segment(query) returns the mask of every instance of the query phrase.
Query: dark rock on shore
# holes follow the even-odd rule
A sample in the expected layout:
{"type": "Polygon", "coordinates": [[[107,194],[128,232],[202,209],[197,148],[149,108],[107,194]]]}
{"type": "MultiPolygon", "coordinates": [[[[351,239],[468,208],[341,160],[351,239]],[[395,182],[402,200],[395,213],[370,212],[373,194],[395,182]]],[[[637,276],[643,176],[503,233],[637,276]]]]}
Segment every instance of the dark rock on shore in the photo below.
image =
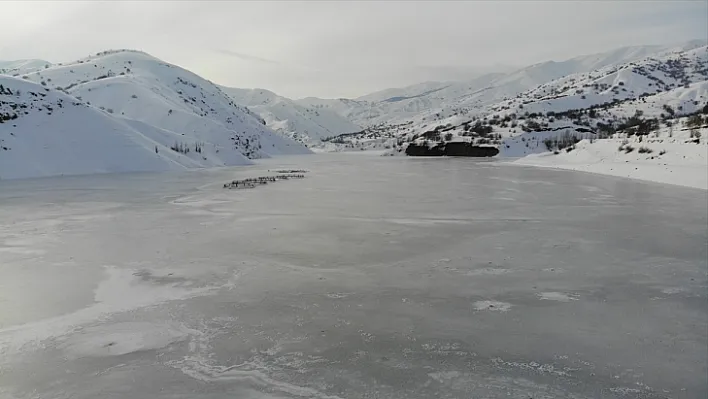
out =
{"type": "Polygon", "coordinates": [[[406,155],[411,156],[451,156],[474,157],[492,157],[498,155],[499,151],[498,148],[490,146],[475,146],[469,143],[463,142],[446,142],[444,143],[439,143],[431,147],[426,144],[421,144],[411,143],[406,149],[406,155]]]}

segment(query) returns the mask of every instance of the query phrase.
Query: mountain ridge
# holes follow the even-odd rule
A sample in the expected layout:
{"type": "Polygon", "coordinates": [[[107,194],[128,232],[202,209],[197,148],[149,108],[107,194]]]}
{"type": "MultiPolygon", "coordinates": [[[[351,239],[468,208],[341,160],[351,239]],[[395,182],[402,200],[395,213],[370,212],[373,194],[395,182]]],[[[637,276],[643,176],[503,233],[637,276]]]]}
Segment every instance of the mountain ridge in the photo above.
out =
{"type": "MultiPolygon", "coordinates": [[[[70,103],[74,120],[60,120],[58,112],[47,112],[21,124],[28,128],[18,132],[7,124],[0,125],[0,138],[13,144],[3,151],[18,153],[18,148],[34,148],[38,153],[54,135],[61,135],[65,140],[76,142],[85,158],[91,151],[80,143],[92,141],[100,153],[110,150],[100,142],[101,137],[111,140],[106,131],[115,131],[134,142],[140,142],[143,148],[127,148],[121,152],[126,165],[103,165],[99,163],[78,162],[67,154],[78,155],[69,151],[61,151],[45,161],[37,159],[39,165],[46,164],[52,167],[36,168],[18,158],[3,154],[6,159],[14,159],[14,163],[4,162],[0,177],[23,177],[53,173],[58,174],[77,174],[83,166],[88,173],[132,170],[149,171],[161,171],[166,169],[242,165],[251,163],[250,159],[264,158],[283,154],[302,154],[311,153],[305,147],[269,129],[264,120],[246,108],[235,103],[213,83],[177,66],[162,61],[146,53],[132,50],[108,50],[68,63],[54,65],[23,75],[21,79],[3,75],[7,87],[33,83],[49,93],[65,96],[63,103],[70,103]],[[93,119],[93,129],[102,133],[91,136],[83,130],[83,119],[93,119]],[[131,157],[142,161],[146,152],[161,162],[141,161],[131,167],[131,157]],[[57,120],[57,124],[46,123],[47,118],[57,120]],[[92,117],[96,112],[104,116],[100,119],[92,117]],[[38,136],[26,130],[38,129],[38,136]]],[[[11,107],[27,107],[31,99],[23,97],[3,100],[11,107]]]]}
{"type": "MultiPolygon", "coordinates": [[[[70,142],[94,141],[83,129],[56,115],[69,112],[56,104],[63,103],[78,120],[88,119],[100,130],[116,132],[122,139],[107,135],[107,140],[127,149],[125,155],[140,160],[135,168],[84,161],[87,171],[140,170],[170,170],[176,168],[203,167],[249,164],[250,160],[282,154],[309,154],[308,148],[330,151],[370,149],[402,150],[405,143],[445,138],[501,147],[503,155],[528,153],[518,146],[518,138],[531,133],[536,144],[532,151],[544,151],[539,140],[565,130],[594,133],[608,125],[623,129],[640,112],[646,120],[664,120],[701,111],[708,96],[708,46],[701,39],[674,46],[630,46],[603,53],[578,56],[564,61],[547,61],[509,72],[491,73],[469,80],[454,82],[426,82],[397,89],[387,89],[354,99],[322,99],[314,97],[293,100],[264,89],[242,89],[220,86],[193,73],[137,50],[108,50],[72,62],[40,66],[41,60],[6,62],[0,65],[14,65],[15,77],[1,75],[5,93],[0,104],[6,123],[0,125],[0,155],[4,155],[0,178],[22,176],[22,157],[5,155],[12,150],[15,154],[55,146],[50,119],[57,118],[57,136],[65,135],[70,142]],[[12,115],[28,107],[38,114],[14,124],[12,115]],[[39,129],[44,135],[22,143],[31,129],[39,129]],[[36,85],[25,89],[34,96],[16,96],[25,83],[36,85]],[[46,103],[36,102],[54,92],[59,96],[46,103]],[[505,151],[504,145],[516,146],[516,152],[505,151]],[[19,67],[29,70],[19,77],[19,67]],[[14,172],[10,158],[19,166],[14,172]]],[[[77,173],[68,158],[63,158],[66,168],[58,167],[54,156],[44,169],[40,158],[33,173],[77,173]]],[[[99,142],[95,147],[107,152],[108,148],[99,142]]]]}

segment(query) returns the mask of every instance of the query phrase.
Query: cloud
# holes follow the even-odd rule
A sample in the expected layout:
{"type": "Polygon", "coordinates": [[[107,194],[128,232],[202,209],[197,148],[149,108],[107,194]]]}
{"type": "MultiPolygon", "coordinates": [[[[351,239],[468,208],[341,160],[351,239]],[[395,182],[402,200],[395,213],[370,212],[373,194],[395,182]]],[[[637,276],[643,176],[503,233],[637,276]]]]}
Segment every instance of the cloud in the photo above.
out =
{"type": "Polygon", "coordinates": [[[252,61],[269,64],[282,65],[282,63],[278,61],[273,60],[255,56],[238,52],[232,50],[222,49],[215,49],[214,51],[218,53],[238,58],[247,61],[252,61]]]}
{"type": "Polygon", "coordinates": [[[66,1],[2,1],[4,14],[22,16],[17,18],[6,18],[0,26],[0,59],[41,58],[56,62],[67,61],[110,48],[136,48],[191,70],[215,82],[238,87],[263,87],[287,96],[355,97],[376,90],[416,83],[422,80],[448,80],[467,76],[466,70],[495,70],[494,65],[522,66],[552,59],[558,61],[582,54],[601,52],[628,45],[662,44],[706,37],[708,5],[705,1],[493,1],[309,1],[228,2],[224,1],[106,1],[75,2],[66,1]]]}

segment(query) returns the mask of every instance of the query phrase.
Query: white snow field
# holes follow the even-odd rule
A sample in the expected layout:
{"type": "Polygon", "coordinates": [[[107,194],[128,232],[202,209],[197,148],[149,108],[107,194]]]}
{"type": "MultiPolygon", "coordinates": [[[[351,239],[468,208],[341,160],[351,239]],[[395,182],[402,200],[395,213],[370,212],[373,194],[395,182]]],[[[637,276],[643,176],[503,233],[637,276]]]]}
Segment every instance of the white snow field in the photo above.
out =
{"type": "MultiPolygon", "coordinates": [[[[618,139],[605,139],[592,143],[588,140],[581,140],[571,152],[561,151],[558,155],[548,152],[529,155],[514,161],[513,164],[531,166],[546,167],[609,175],[704,189],[708,189],[708,148],[705,140],[698,144],[686,144],[684,140],[651,140],[640,144],[636,140],[618,139]],[[619,148],[626,148],[629,146],[635,149],[629,154],[619,148]],[[650,149],[652,153],[639,153],[638,148],[650,149]]],[[[708,129],[704,129],[704,134],[708,134],[708,129]]]]}
{"type": "Polygon", "coordinates": [[[164,173],[120,174],[0,180],[0,398],[147,399],[278,399],[369,398],[404,399],[455,398],[687,399],[707,397],[706,354],[708,191],[544,168],[528,168],[475,159],[393,158],[350,153],[254,160],[253,166],[164,173]],[[305,169],[307,177],[245,190],[225,190],[222,183],[281,170],[305,169]]]}

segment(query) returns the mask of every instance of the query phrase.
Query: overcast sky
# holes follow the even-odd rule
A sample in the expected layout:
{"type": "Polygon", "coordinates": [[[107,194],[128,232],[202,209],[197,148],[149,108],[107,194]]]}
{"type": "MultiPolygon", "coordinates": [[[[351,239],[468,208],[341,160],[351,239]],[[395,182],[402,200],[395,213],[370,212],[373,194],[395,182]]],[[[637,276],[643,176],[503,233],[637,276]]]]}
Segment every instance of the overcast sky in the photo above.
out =
{"type": "Polygon", "coordinates": [[[693,39],[708,39],[708,1],[702,0],[691,2],[669,1],[655,2],[633,1],[444,1],[314,1],[310,2],[180,1],[143,1],[73,2],[65,1],[1,1],[3,18],[0,27],[0,60],[39,58],[54,62],[68,61],[107,49],[120,48],[138,49],[193,71],[215,82],[234,87],[262,87],[289,97],[354,97],[388,87],[398,87],[423,81],[457,79],[474,72],[509,66],[522,66],[551,59],[558,60],[628,45],[667,44],[693,39]]]}

